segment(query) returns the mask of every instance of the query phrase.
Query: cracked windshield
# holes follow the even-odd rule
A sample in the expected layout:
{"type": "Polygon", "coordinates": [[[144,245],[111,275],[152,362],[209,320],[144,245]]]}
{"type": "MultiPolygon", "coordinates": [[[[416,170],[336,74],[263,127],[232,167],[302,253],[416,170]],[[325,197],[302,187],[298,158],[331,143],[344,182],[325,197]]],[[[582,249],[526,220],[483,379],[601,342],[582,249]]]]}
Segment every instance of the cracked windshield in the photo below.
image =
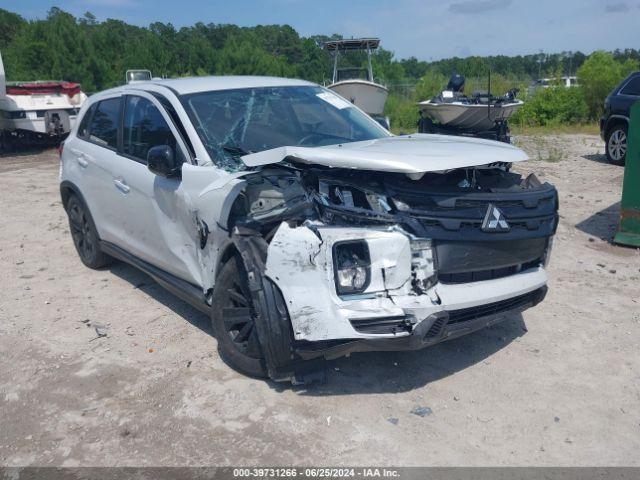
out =
{"type": "Polygon", "coordinates": [[[301,86],[297,87],[271,87],[203,92],[184,96],[183,100],[191,120],[214,162],[225,169],[236,170],[244,168],[240,156],[283,146],[314,147],[382,138],[390,135],[373,120],[341,97],[321,87],[301,86]]]}

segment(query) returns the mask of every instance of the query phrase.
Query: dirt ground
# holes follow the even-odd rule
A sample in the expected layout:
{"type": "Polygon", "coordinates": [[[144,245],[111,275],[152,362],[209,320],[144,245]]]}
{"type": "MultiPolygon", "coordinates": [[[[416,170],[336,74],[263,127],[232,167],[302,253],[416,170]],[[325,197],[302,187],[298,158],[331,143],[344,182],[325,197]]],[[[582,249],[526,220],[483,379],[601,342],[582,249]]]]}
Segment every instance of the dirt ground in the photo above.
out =
{"type": "Polygon", "coordinates": [[[432,348],[410,353],[366,353],[329,363],[329,383],[300,389],[248,378],[229,369],[218,356],[207,318],[164,290],[134,268],[120,264],[99,272],[83,267],[74,251],[58,193],[58,159],[54,151],[0,158],[0,465],[78,466],[251,465],[590,465],[640,466],[640,251],[610,244],[617,223],[623,168],[606,164],[600,138],[587,135],[517,138],[533,159],[517,168],[555,184],[560,192],[561,220],[552,255],[549,296],[542,304],[502,324],[432,348]],[[429,407],[431,413],[422,417],[410,412],[417,407],[429,407]],[[97,338],[95,326],[108,335],[97,338]]]}

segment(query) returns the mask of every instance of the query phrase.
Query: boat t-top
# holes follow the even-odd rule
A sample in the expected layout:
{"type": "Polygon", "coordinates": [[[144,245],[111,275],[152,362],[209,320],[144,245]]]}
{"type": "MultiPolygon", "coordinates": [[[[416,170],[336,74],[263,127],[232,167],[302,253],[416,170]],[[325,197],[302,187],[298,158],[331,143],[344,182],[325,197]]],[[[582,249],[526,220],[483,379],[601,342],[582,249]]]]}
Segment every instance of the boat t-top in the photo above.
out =
{"type": "Polygon", "coordinates": [[[379,47],[380,40],[376,38],[361,38],[359,39],[348,39],[327,41],[323,43],[323,48],[333,56],[333,71],[332,80],[328,88],[334,91],[354,104],[368,114],[375,117],[382,115],[388,95],[388,88],[374,81],[371,57],[373,52],[379,47]],[[339,58],[348,52],[356,52],[361,51],[367,52],[367,69],[353,67],[339,68],[339,58]]]}

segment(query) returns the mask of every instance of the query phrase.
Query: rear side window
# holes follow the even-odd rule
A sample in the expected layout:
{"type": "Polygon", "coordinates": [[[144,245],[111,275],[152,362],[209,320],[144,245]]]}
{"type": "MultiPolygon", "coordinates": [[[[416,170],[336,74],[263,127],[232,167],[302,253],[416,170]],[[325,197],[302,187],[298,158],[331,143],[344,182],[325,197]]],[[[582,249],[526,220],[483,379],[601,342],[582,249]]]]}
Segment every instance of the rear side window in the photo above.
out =
{"type": "Polygon", "coordinates": [[[168,145],[173,149],[178,159],[184,160],[177,145],[176,139],[167,123],[159,110],[152,102],[145,98],[136,96],[126,96],[123,131],[123,153],[146,163],[148,150],[155,146],[168,145]]]}
{"type": "Polygon", "coordinates": [[[89,122],[96,108],[97,104],[92,104],[89,108],[85,113],[82,119],[78,129],[78,136],[87,139],[89,136],[89,122]]]}
{"type": "Polygon", "coordinates": [[[89,130],[89,139],[98,144],[115,149],[117,148],[117,136],[119,119],[120,105],[120,98],[115,98],[101,101],[97,105],[96,110],[91,120],[89,130]]]}
{"type": "Polygon", "coordinates": [[[636,76],[636,77],[632,79],[625,85],[620,93],[626,95],[640,96],[640,76],[636,76]]]}

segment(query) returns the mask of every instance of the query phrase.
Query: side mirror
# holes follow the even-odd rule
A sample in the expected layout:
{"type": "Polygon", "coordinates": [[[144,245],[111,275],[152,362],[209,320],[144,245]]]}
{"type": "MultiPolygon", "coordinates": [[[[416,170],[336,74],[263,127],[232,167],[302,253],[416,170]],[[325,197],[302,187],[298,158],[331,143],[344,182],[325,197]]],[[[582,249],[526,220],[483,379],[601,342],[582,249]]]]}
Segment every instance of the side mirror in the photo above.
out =
{"type": "Polygon", "coordinates": [[[180,175],[181,165],[176,161],[173,149],[167,145],[158,145],[149,149],[147,156],[147,166],[150,171],[157,175],[163,176],[168,178],[175,177],[180,175]]]}

